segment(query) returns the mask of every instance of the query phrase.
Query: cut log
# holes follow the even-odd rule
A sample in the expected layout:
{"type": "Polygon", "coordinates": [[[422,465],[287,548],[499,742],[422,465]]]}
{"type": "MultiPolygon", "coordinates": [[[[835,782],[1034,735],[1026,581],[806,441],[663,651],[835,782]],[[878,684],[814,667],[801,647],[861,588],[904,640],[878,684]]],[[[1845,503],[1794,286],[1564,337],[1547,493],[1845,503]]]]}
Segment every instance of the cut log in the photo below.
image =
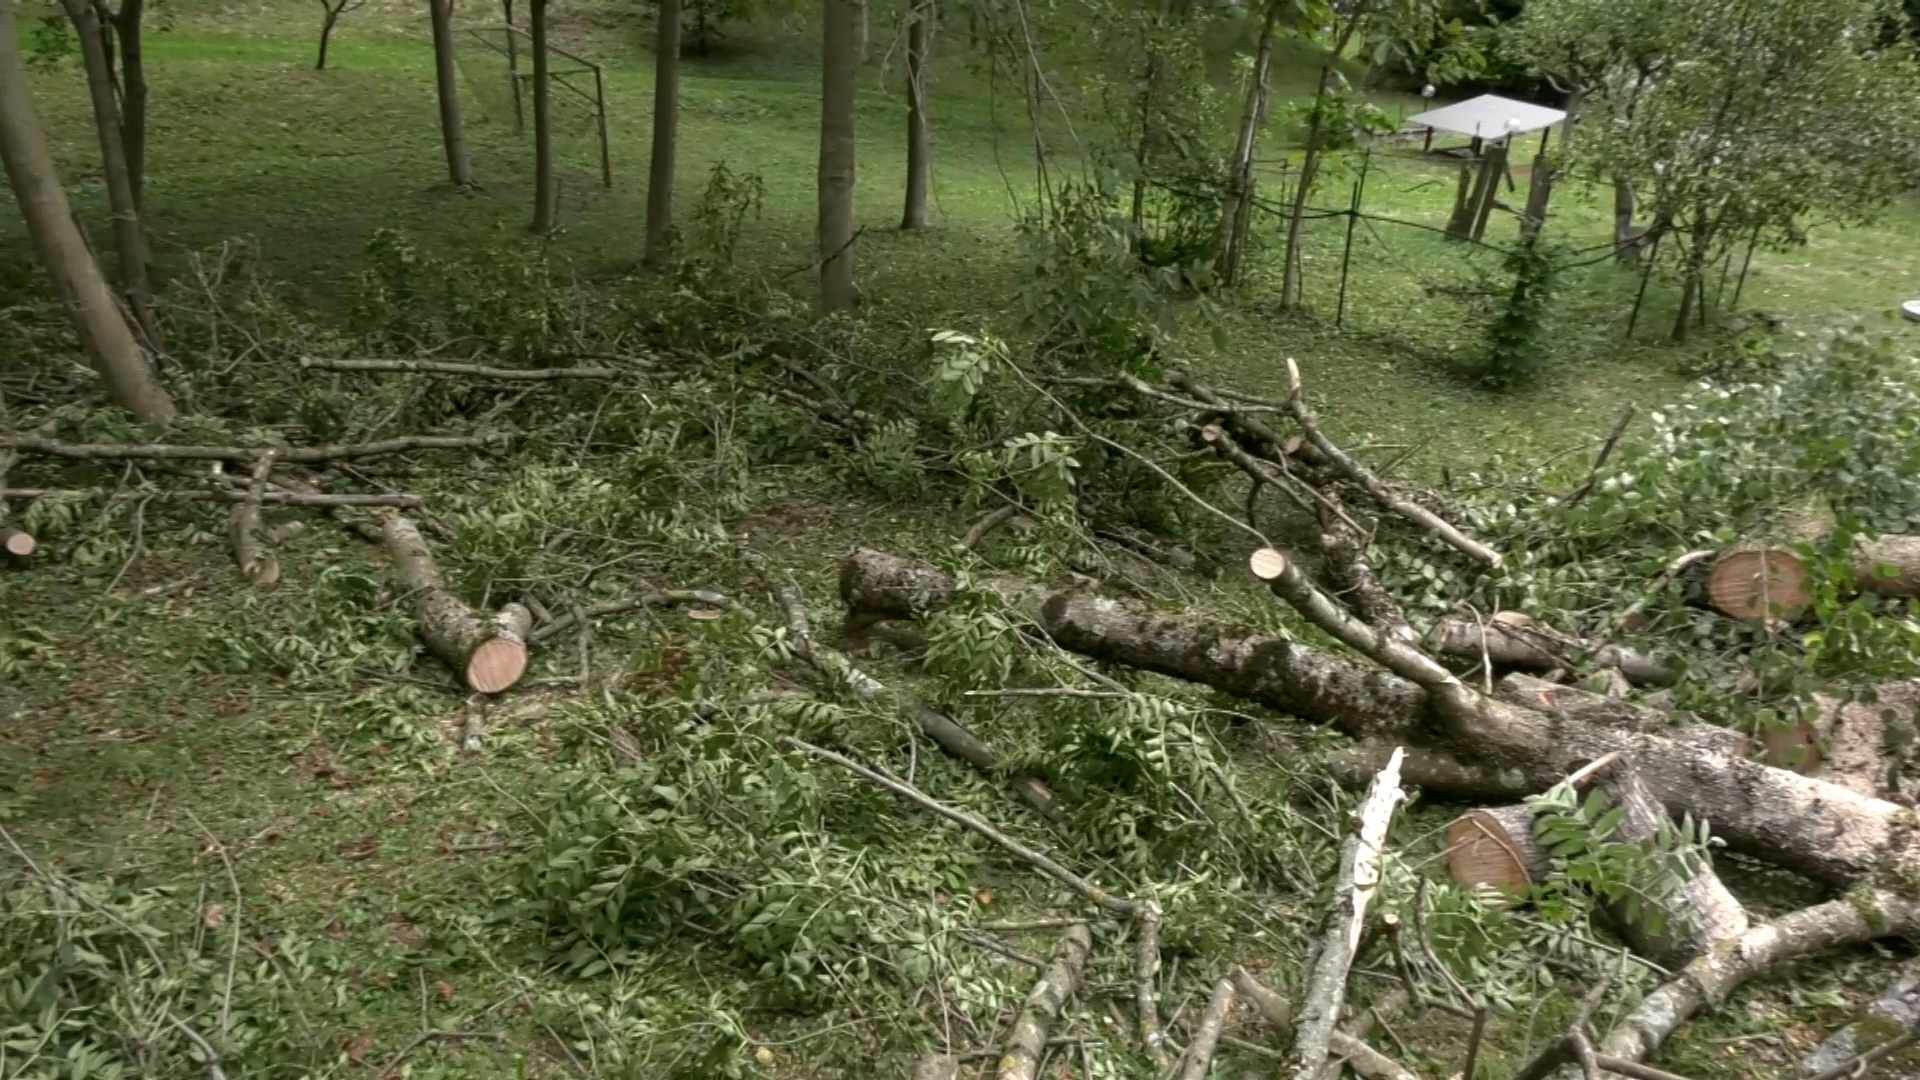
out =
{"type": "Polygon", "coordinates": [[[922,1058],[916,1065],[912,1075],[912,1080],[958,1080],[961,1064],[957,1058],[949,1054],[935,1053],[922,1058]]]}
{"type": "Polygon", "coordinates": [[[1496,612],[1482,624],[1470,618],[1450,617],[1440,620],[1435,629],[1435,649],[1439,654],[1477,661],[1484,657],[1497,668],[1545,671],[1573,668],[1577,658],[1595,667],[1616,669],[1635,685],[1670,685],[1676,676],[1668,665],[1637,651],[1610,644],[1596,648],[1586,642],[1548,627],[1519,612],[1496,612]]]}
{"type": "MultiPolygon", "coordinates": [[[[1700,852],[1698,865],[1655,920],[1650,911],[1640,911],[1630,918],[1624,905],[1610,902],[1607,913],[1635,953],[1675,971],[1724,943],[1738,939],[1750,926],[1744,907],[1725,888],[1700,852]]],[[[1501,892],[1518,895],[1551,873],[1551,858],[1535,837],[1536,818],[1529,807],[1522,805],[1472,810],[1448,826],[1449,870],[1458,882],[1471,886],[1491,886],[1501,892]]],[[[1590,779],[1604,792],[1610,806],[1624,812],[1612,840],[1641,845],[1655,840],[1667,815],[1645,786],[1631,762],[1623,756],[1596,764],[1590,779]]]]}
{"type": "Polygon", "coordinates": [[[1854,568],[1859,586],[1863,591],[1891,598],[1920,598],[1920,535],[1883,535],[1875,540],[1862,539],[1855,545],[1854,568]]]}
{"type": "Polygon", "coordinates": [[[5,554],[17,559],[24,559],[33,555],[37,548],[37,542],[31,534],[19,528],[10,526],[0,526],[0,550],[4,550],[5,554]]]}
{"type": "Polygon", "coordinates": [[[1510,896],[1523,895],[1531,885],[1545,880],[1551,870],[1551,858],[1534,836],[1534,816],[1530,808],[1523,805],[1473,809],[1451,822],[1447,831],[1449,871],[1455,880],[1472,888],[1485,887],[1510,896]]]}
{"type": "MultiPolygon", "coordinates": [[[[1028,581],[1001,595],[1023,612],[1041,595],[1036,625],[1063,648],[1097,659],[1196,682],[1361,738],[1420,745],[1472,763],[1478,776],[1512,774],[1531,791],[1544,791],[1578,765],[1617,750],[1633,756],[1653,794],[1670,812],[1708,821],[1733,850],[1826,882],[1848,887],[1878,872],[1907,867],[1920,874],[1920,833],[1911,826],[1911,810],[1827,783],[1762,765],[1726,752],[1724,740],[1738,735],[1682,727],[1680,739],[1664,714],[1567,688],[1556,688],[1580,704],[1599,702],[1625,715],[1645,714],[1646,727],[1625,730],[1586,720],[1580,711],[1541,710],[1483,699],[1467,721],[1439,717],[1426,690],[1412,681],[1298,642],[1235,634],[1215,621],[1142,611],[1106,599],[1069,591],[1049,595],[1028,581]]],[[[863,578],[858,567],[843,567],[853,581],[843,581],[871,610],[933,610],[930,601],[942,593],[951,598],[952,581],[934,570],[870,551],[861,564],[889,573],[912,568],[913,594],[890,594],[881,575],[863,578]]]]}
{"type": "Polygon", "coordinates": [[[380,535],[403,588],[413,595],[421,636],[435,656],[457,673],[472,691],[491,694],[509,689],[524,675],[528,661],[527,637],[533,620],[530,612],[519,603],[510,603],[491,617],[483,617],[448,591],[423,537],[412,522],[396,514],[385,523],[380,535]]]}
{"type": "Polygon", "coordinates": [[[1063,935],[1054,957],[1033,988],[1006,1041],[996,1072],[998,1080],[1036,1080],[1042,1056],[1046,1048],[1049,1029],[1066,1001],[1077,989],[1091,946],[1090,931],[1085,923],[1079,923],[1069,928],[1063,935]]]}
{"type": "Polygon", "coordinates": [[[1708,573],[1708,593],[1715,610],[1740,621],[1792,623],[1805,613],[1812,599],[1805,566],[1795,546],[1817,542],[1832,532],[1835,523],[1831,510],[1818,500],[1810,500],[1776,512],[1776,516],[1720,555],[1708,573]]]}

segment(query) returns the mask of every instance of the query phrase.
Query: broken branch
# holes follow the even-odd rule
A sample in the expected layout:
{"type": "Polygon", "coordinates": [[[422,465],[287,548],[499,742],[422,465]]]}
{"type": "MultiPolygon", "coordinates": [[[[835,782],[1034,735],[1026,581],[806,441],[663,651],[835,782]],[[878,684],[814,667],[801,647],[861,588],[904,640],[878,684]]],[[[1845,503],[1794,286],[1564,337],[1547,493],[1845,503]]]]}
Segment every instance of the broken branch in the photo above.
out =
{"type": "Polygon", "coordinates": [[[272,453],[285,463],[308,464],[381,456],[427,450],[477,449],[495,440],[489,436],[409,436],[359,444],[298,447],[242,447],[182,446],[159,444],[82,444],[35,436],[0,436],[0,447],[77,460],[210,460],[250,462],[272,453]]]}
{"type": "Polygon", "coordinates": [[[998,1080],[1036,1080],[1041,1058],[1047,1046],[1049,1029],[1067,999],[1077,988],[1091,945],[1090,930],[1084,922],[1071,927],[1063,934],[1053,960],[1044,971],[1030,993],[1026,1003],[1007,1038],[997,1071],[998,1080]]]}
{"type": "Polygon", "coordinates": [[[531,623],[531,613],[519,603],[509,603],[491,618],[483,618],[448,591],[423,537],[412,522],[396,514],[387,521],[380,535],[403,588],[414,595],[421,635],[432,652],[455,671],[472,691],[491,694],[506,690],[520,680],[528,664],[527,636],[531,623]]]}
{"type": "Polygon", "coordinates": [[[1234,1006],[1236,995],[1235,983],[1230,977],[1218,980],[1188,1050],[1185,1064],[1180,1074],[1180,1080],[1206,1080],[1215,1050],[1220,1040],[1223,1026],[1234,1006]]]}
{"type": "Polygon", "coordinates": [[[443,361],[370,359],[325,359],[303,356],[299,360],[301,368],[352,372],[426,374],[450,375],[509,381],[542,381],[572,379],[603,380],[619,378],[622,373],[612,369],[588,367],[536,368],[503,368],[443,361]]]}

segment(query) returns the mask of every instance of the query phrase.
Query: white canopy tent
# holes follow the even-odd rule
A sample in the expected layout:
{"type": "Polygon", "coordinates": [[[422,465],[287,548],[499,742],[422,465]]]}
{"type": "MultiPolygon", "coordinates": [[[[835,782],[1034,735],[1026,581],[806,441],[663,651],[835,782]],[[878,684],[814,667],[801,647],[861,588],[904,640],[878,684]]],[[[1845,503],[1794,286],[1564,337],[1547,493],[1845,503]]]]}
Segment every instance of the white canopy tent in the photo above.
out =
{"type": "Polygon", "coordinates": [[[1545,131],[1568,117],[1564,111],[1531,104],[1487,93],[1472,99],[1418,114],[1407,121],[1410,125],[1428,128],[1430,142],[1433,130],[1468,136],[1477,140],[1499,140],[1535,131],[1545,131]]]}

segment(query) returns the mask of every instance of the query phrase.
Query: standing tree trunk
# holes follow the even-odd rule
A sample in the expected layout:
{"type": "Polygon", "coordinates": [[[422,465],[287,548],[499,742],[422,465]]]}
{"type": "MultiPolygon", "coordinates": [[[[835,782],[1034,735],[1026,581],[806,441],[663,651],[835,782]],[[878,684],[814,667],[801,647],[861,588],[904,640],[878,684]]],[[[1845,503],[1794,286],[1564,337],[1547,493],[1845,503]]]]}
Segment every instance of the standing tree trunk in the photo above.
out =
{"type": "Polygon", "coordinates": [[[677,103],[681,41],[681,0],[661,0],[656,34],[654,111],[647,209],[647,228],[645,260],[648,265],[662,266],[668,259],[673,215],[673,190],[677,141],[677,103]]]}
{"type": "Polygon", "coordinates": [[[125,147],[104,28],[89,0],[62,0],[62,5],[77,31],[101,151],[102,171],[109,198],[122,285],[127,304],[140,331],[154,348],[160,348],[159,330],[153,313],[147,277],[148,249],[125,154],[125,147]]]}
{"type": "Polygon", "coordinates": [[[928,226],[928,199],[930,183],[930,132],[926,105],[928,52],[930,35],[935,14],[934,0],[910,0],[907,43],[908,153],[905,205],[902,224],[903,230],[922,230],[928,226]]]}
{"type": "Polygon", "coordinates": [[[465,145],[459,93],[454,37],[451,19],[451,0],[429,0],[431,24],[436,66],[436,81],[444,146],[451,183],[457,188],[471,187],[473,181],[471,166],[465,145]]]}
{"type": "Polygon", "coordinates": [[[547,44],[547,0],[531,0],[529,14],[532,66],[535,154],[535,205],[531,231],[540,234],[550,234],[557,226],[557,194],[552,145],[549,55],[547,44]]]}
{"type": "Polygon", "coordinates": [[[823,0],[822,111],[818,173],[818,220],[822,308],[830,312],[852,310],[856,304],[852,242],[854,234],[853,213],[855,173],[855,91],[861,0],[823,0]]]}
{"type": "Polygon", "coordinates": [[[319,0],[323,9],[323,23],[319,41],[315,71],[325,70],[328,56],[331,35],[341,17],[346,13],[358,7],[365,0],[319,0]]]}
{"type": "Polygon", "coordinates": [[[143,420],[161,425],[174,417],[174,406],[115,304],[110,289],[82,239],[63,190],[33,100],[18,42],[13,0],[0,0],[0,154],[34,246],[72,320],[93,365],[105,380],[111,400],[143,420]]]}
{"type": "Polygon", "coordinates": [[[1267,112],[1269,72],[1280,3],[1274,0],[1269,3],[1259,38],[1254,65],[1250,78],[1247,102],[1223,201],[1216,250],[1215,272],[1220,285],[1232,285],[1240,257],[1239,239],[1243,232],[1241,225],[1252,197],[1252,168],[1257,137],[1267,112]]]}
{"type": "Polygon", "coordinates": [[[1325,101],[1333,73],[1333,66],[1343,54],[1359,24],[1364,11],[1357,11],[1342,27],[1328,59],[1322,66],[1315,94],[1301,168],[1289,213],[1288,227],[1284,253],[1281,308],[1287,312],[1298,308],[1301,290],[1300,245],[1307,199],[1317,172],[1325,126],[1325,101]]]}
{"type": "Polygon", "coordinates": [[[1639,235],[1633,224],[1636,200],[1632,182],[1624,176],[1616,175],[1613,180],[1614,208],[1614,233],[1616,258],[1623,263],[1632,263],[1638,260],[1640,253],[1639,235]]]}
{"type": "Polygon", "coordinates": [[[144,67],[144,53],[142,36],[144,0],[122,0],[121,8],[110,17],[118,44],[121,80],[120,111],[121,136],[134,205],[138,212],[144,214],[144,186],[146,162],[146,118],[148,91],[144,67]]]}

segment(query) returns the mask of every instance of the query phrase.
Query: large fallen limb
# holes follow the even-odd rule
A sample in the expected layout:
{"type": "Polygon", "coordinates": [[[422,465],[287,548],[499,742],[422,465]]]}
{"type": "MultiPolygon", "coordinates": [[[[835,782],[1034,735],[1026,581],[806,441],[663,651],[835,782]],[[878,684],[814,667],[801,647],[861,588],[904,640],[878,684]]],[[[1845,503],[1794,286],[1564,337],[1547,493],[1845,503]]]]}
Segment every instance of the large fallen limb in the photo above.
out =
{"type": "MultiPolygon", "coordinates": [[[[947,753],[989,775],[998,775],[1001,765],[992,749],[969,729],[904,692],[891,691],[882,683],[856,666],[843,654],[817,641],[797,589],[781,588],[778,595],[786,611],[789,640],[797,654],[828,678],[842,683],[864,702],[890,703],[947,753]]],[[[1007,780],[1018,794],[1046,816],[1059,814],[1054,793],[1043,781],[1023,771],[1014,771],[1007,780]]]]}
{"type": "Polygon", "coordinates": [[[430,650],[453,670],[473,692],[496,694],[513,686],[524,673],[529,659],[526,641],[532,614],[518,603],[508,604],[491,618],[482,617],[448,591],[429,550],[415,524],[397,514],[386,522],[380,535],[403,588],[413,595],[421,633],[430,650]]]}
{"type": "Polygon", "coordinates": [[[1333,468],[1350,479],[1388,510],[1432,533],[1450,546],[1491,567],[1499,567],[1502,563],[1501,555],[1486,545],[1467,536],[1457,528],[1431,511],[1392,489],[1364,466],[1334,445],[1323,433],[1312,411],[1306,402],[1297,365],[1290,357],[1287,361],[1291,391],[1287,404],[1309,441],[1333,468]]]}
{"type": "Polygon", "coordinates": [[[1703,1008],[1719,1008],[1737,988],[1773,966],[1823,950],[1913,931],[1920,923],[1920,902],[1891,890],[1862,885],[1840,899],[1796,911],[1750,929],[1730,945],[1696,959],[1640,1002],[1602,1041],[1600,1052],[1629,1061],[1640,1061],[1661,1044],[1672,1032],[1703,1008]]]}
{"type": "Polygon", "coordinates": [[[242,499],[230,513],[228,534],[235,560],[243,575],[256,586],[267,586],[279,581],[280,569],[276,557],[263,541],[261,503],[275,459],[272,454],[262,456],[255,464],[249,486],[242,499]]]}
{"type": "Polygon", "coordinates": [[[354,372],[426,374],[448,375],[507,381],[545,381],[571,379],[590,380],[607,380],[619,378],[622,373],[613,369],[590,367],[536,368],[503,368],[443,361],[382,359],[324,359],[304,356],[299,358],[300,367],[309,369],[354,372]]]}
{"type": "MultiPolygon", "coordinates": [[[[337,494],[267,489],[261,496],[262,505],[284,505],[321,508],[370,507],[415,508],[425,502],[420,496],[402,493],[347,493],[337,494]]],[[[236,503],[244,502],[248,494],[243,490],[172,490],[158,491],[134,489],[112,495],[121,498],[153,498],[166,501],[217,501],[236,503]]],[[[11,488],[0,490],[0,496],[26,499],[46,497],[86,497],[99,493],[86,489],[11,488]]]]}
{"type": "Polygon", "coordinates": [[[1671,667],[1638,651],[1615,645],[1594,646],[1548,628],[1517,612],[1497,612],[1483,622],[1459,617],[1443,618],[1435,627],[1434,648],[1439,654],[1473,660],[1485,658],[1500,668],[1518,668],[1543,671],[1573,668],[1576,656],[1599,668],[1616,668],[1635,685],[1669,685],[1676,677],[1671,667]]]}
{"type": "MultiPolygon", "coordinates": [[[[1319,723],[1330,723],[1350,735],[1446,751],[1458,761],[1472,762],[1477,778],[1517,778],[1526,791],[1543,791],[1580,764],[1618,750],[1634,757],[1652,794],[1671,812],[1707,821],[1733,849],[1843,887],[1878,872],[1920,866],[1920,834],[1904,807],[1763,765],[1691,740],[1604,727],[1572,715],[1543,713],[1466,692],[1444,713],[1422,685],[1315,648],[1283,639],[1235,636],[1211,621],[1176,618],[1073,592],[1059,592],[1039,604],[1038,624],[1058,645],[1090,657],[1190,680],[1319,723]]],[[[873,610],[913,612],[951,595],[952,582],[926,567],[915,568],[912,595],[891,592],[882,576],[866,577],[861,566],[897,571],[889,556],[867,551],[842,588],[873,610]]],[[[1025,583],[1015,605],[1028,610],[1038,589],[1025,583]]]]}
{"type": "Polygon", "coordinates": [[[291,447],[242,447],[182,446],[159,444],[78,444],[37,436],[0,436],[0,449],[11,449],[77,460],[208,460],[251,462],[271,453],[284,463],[308,464],[382,456],[426,450],[465,450],[479,448],[493,440],[487,436],[411,436],[351,445],[291,447]]]}
{"type": "Polygon", "coordinates": [[[1180,1073],[1180,1080],[1206,1080],[1224,1026],[1234,1006],[1237,990],[1233,980],[1224,978],[1217,981],[1187,1053],[1187,1057],[1180,1073]]]}
{"type": "Polygon", "coordinates": [[[1367,912],[1379,881],[1379,864],[1392,814],[1402,797],[1399,774],[1401,755],[1396,751],[1378,776],[1359,810],[1357,831],[1344,845],[1335,886],[1335,899],[1306,988],[1288,1068],[1295,1080],[1315,1080],[1327,1059],[1329,1040],[1336,1028],[1345,1001],[1347,980],[1366,921],[1367,912]]]}
{"type": "Polygon", "coordinates": [[[1041,1058],[1046,1048],[1049,1029],[1066,1001],[1077,989],[1091,946],[1090,929],[1081,922],[1069,928],[1063,935],[1052,962],[1037,981],[1007,1038],[996,1072],[998,1080],[1036,1080],[1041,1058]]]}

